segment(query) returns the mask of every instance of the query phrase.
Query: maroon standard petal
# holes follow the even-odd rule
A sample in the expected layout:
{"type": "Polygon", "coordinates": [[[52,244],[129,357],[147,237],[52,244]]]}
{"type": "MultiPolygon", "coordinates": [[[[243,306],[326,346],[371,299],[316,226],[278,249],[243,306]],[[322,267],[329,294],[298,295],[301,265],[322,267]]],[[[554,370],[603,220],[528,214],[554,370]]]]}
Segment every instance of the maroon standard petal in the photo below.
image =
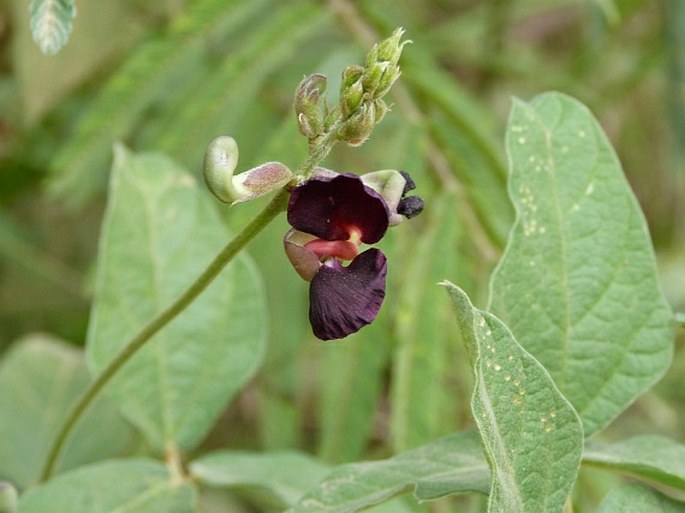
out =
{"type": "Polygon", "coordinates": [[[288,222],[296,229],[326,240],[347,240],[354,235],[353,231],[358,229],[362,242],[369,244],[379,241],[387,230],[389,217],[388,207],[381,195],[363,184],[358,176],[350,174],[341,174],[334,177],[324,176],[312,178],[295,188],[291,194],[288,207],[288,222]]]}
{"type": "Polygon", "coordinates": [[[339,265],[332,267],[323,265],[310,283],[310,321],[315,335],[322,340],[339,339],[357,331],[374,320],[379,312],[385,295],[386,273],[387,269],[386,258],[380,250],[373,248],[365,251],[355,258],[347,268],[339,265]]]}

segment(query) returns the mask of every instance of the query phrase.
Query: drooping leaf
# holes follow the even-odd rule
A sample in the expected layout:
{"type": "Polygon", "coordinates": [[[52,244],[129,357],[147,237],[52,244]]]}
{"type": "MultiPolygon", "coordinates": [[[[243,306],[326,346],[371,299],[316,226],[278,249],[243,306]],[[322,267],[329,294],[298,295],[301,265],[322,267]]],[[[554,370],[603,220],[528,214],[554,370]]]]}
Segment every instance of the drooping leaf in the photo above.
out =
{"type": "Polygon", "coordinates": [[[583,461],[595,465],[619,472],[623,472],[655,482],[685,490],[685,446],[663,437],[654,435],[644,435],[613,443],[592,443],[587,446],[583,455],[583,461]]]}
{"type": "Polygon", "coordinates": [[[57,53],[61,47],[65,45],[72,29],[72,22],[76,14],[76,8],[74,4],[74,0],[32,0],[29,9],[31,18],[30,21],[30,27],[34,41],[37,43],[43,53],[50,55],[57,53]]]}
{"type": "Polygon", "coordinates": [[[492,314],[474,308],[463,291],[449,282],[444,282],[453,301],[457,315],[463,339],[471,351],[474,369],[474,390],[472,398],[472,411],[480,432],[492,472],[492,480],[488,511],[494,513],[518,512],[535,513],[550,513],[561,512],[575,480],[582,452],[583,436],[580,420],[570,404],[561,394],[544,367],[521,347],[506,326],[492,314]]]}
{"type": "Polygon", "coordinates": [[[616,155],[597,122],[582,104],[559,93],[548,93],[536,98],[531,104],[515,101],[508,125],[507,146],[511,165],[509,191],[518,215],[507,248],[491,283],[491,310],[507,324],[521,344],[545,366],[560,389],[578,411],[588,437],[606,425],[662,376],[670,361],[672,349],[671,312],[657,285],[655,261],[644,218],[622,172],[616,155]]]}
{"type": "Polygon", "coordinates": [[[45,484],[30,490],[20,497],[18,513],[122,513],[194,513],[195,491],[193,486],[180,480],[174,480],[164,466],[157,461],[142,459],[115,460],[89,465],[57,476],[45,484]]]}
{"type": "MultiPolygon", "coordinates": [[[[53,437],[65,414],[90,380],[81,351],[61,341],[46,335],[28,335],[15,342],[0,364],[0,464],[0,475],[22,488],[32,485],[39,475],[53,437]]],[[[64,458],[59,464],[59,469],[63,470],[98,460],[119,455],[125,450],[133,434],[130,428],[119,415],[110,401],[99,400],[84,418],[67,444],[64,458]]]]}
{"type": "MultiPolygon", "coordinates": [[[[109,202],[103,223],[99,254],[95,303],[89,325],[87,353],[92,370],[97,373],[106,365],[128,340],[158,313],[169,306],[198,276],[230,238],[217,213],[209,195],[198,188],[196,181],[165,157],[158,154],[134,155],[118,147],[112,174],[109,202]]],[[[201,439],[231,397],[256,370],[264,352],[266,316],[262,286],[256,268],[242,254],[228,266],[190,306],[148,342],[114,378],[107,388],[124,413],[146,436],[157,449],[178,446],[183,449],[191,448],[201,439]]]]}
{"type": "Polygon", "coordinates": [[[200,484],[215,487],[249,487],[264,491],[270,495],[280,507],[293,505],[307,490],[313,487],[329,473],[330,467],[303,453],[287,451],[260,453],[241,451],[221,451],[202,456],[190,464],[190,471],[200,484]]]}
{"type": "Polygon", "coordinates": [[[351,513],[366,508],[407,490],[412,490],[416,499],[421,501],[435,499],[450,494],[470,491],[488,493],[488,470],[477,436],[473,431],[448,436],[432,443],[397,455],[386,460],[342,465],[332,472],[315,488],[309,491],[288,513],[316,512],[321,513],[351,513]]]}
{"type": "Polygon", "coordinates": [[[609,493],[603,500],[597,509],[597,513],[685,513],[685,503],[677,501],[657,491],[639,484],[633,483],[618,488],[609,493]]]}

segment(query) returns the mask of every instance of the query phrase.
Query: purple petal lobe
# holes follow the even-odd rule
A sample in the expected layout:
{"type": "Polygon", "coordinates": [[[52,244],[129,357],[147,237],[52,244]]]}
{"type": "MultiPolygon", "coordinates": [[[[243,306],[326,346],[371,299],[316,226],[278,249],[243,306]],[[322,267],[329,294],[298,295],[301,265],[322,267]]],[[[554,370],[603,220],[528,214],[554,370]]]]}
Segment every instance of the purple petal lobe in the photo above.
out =
{"type": "Polygon", "coordinates": [[[333,266],[323,265],[310,283],[310,322],[315,335],[322,340],[329,340],[342,338],[357,331],[375,319],[381,307],[385,294],[387,263],[385,255],[379,249],[371,248],[358,255],[346,268],[340,265],[333,266]]]}
{"type": "Polygon", "coordinates": [[[288,207],[288,222],[297,230],[312,234],[324,240],[348,240],[355,230],[359,232],[362,242],[369,244],[379,241],[387,230],[389,219],[388,207],[380,194],[363,184],[359,176],[348,174],[341,174],[333,177],[324,176],[312,178],[295,188],[291,194],[288,207]]]}

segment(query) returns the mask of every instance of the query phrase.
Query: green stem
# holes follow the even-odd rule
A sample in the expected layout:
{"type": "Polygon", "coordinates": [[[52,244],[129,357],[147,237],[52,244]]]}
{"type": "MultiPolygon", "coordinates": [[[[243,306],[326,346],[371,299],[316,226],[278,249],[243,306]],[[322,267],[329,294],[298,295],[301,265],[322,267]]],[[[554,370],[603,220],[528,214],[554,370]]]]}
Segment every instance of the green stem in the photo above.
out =
{"type": "Polygon", "coordinates": [[[52,475],[57,461],[72,430],[81,417],[110,380],[140,348],[198,297],[232,259],[241,250],[286,207],[288,191],[282,188],[252,221],[248,224],[232,239],[228,243],[201,274],[176,301],[154,318],[135,336],[130,340],[90,385],[70,410],[49,450],[41,475],[40,481],[45,481],[52,475]]]}

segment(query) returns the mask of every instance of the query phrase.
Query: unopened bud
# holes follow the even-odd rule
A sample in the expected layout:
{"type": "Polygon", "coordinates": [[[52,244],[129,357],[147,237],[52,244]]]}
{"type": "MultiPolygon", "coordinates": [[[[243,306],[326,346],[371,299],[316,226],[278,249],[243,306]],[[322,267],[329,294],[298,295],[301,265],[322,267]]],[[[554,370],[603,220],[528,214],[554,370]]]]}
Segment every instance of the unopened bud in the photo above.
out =
{"type": "Polygon", "coordinates": [[[290,181],[292,174],[286,166],[279,162],[268,162],[240,174],[234,175],[239,153],[237,144],[233,138],[228,136],[220,136],[213,140],[206,151],[203,166],[203,174],[205,182],[212,193],[223,202],[234,203],[246,201],[256,198],[284,185],[290,181]]]}
{"type": "Polygon", "coordinates": [[[341,89],[343,90],[359,80],[364,72],[364,67],[357,65],[351,65],[344,68],[342,74],[342,78],[341,89]]]}
{"type": "Polygon", "coordinates": [[[338,130],[337,135],[339,140],[347,142],[350,146],[359,146],[370,136],[376,123],[375,107],[373,103],[363,103],[360,107],[338,130]]]}
{"type": "Polygon", "coordinates": [[[383,118],[390,108],[387,105],[384,101],[379,99],[380,100],[374,100],[375,116],[375,122],[376,124],[380,123],[383,118]]]}
{"type": "Polygon", "coordinates": [[[364,74],[362,81],[366,92],[372,95],[373,98],[379,99],[388,92],[392,85],[400,77],[400,69],[398,64],[404,45],[411,41],[400,41],[405,31],[401,28],[397,28],[390,37],[382,41],[373,47],[366,57],[364,74]]]}
{"type": "Polygon", "coordinates": [[[341,111],[344,118],[348,118],[359,109],[364,99],[364,88],[360,79],[346,87],[341,91],[340,102],[341,111]]]}
{"type": "Polygon", "coordinates": [[[311,139],[322,133],[324,125],[324,120],[326,116],[325,93],[327,85],[327,79],[325,75],[319,74],[313,74],[304,78],[297,87],[295,97],[295,110],[299,129],[302,134],[311,139]]]}

